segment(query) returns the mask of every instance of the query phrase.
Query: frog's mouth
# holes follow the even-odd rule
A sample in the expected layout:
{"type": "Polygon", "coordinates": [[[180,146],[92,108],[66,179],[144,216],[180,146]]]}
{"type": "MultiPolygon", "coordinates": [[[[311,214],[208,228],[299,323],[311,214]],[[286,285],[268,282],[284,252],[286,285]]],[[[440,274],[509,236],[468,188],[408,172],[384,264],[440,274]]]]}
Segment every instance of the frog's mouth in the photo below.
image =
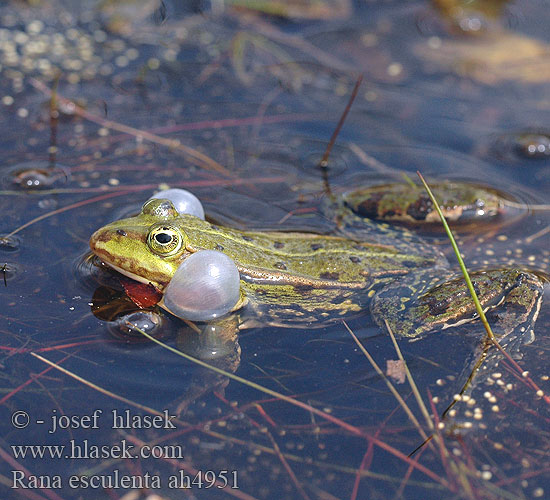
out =
{"type": "Polygon", "coordinates": [[[102,263],[103,262],[111,268],[123,275],[138,282],[146,284],[151,284],[150,280],[148,280],[122,268],[106,261],[102,259],[102,263]]]}
{"type": "Polygon", "coordinates": [[[103,263],[115,271],[126,277],[131,279],[137,282],[142,283],[148,285],[153,285],[156,289],[160,291],[164,289],[165,285],[163,284],[139,275],[114,263],[115,258],[112,258],[108,252],[97,249],[92,249],[93,253],[100,258],[103,263]]]}
{"type": "Polygon", "coordinates": [[[128,278],[139,283],[147,285],[152,285],[155,289],[161,293],[165,286],[131,272],[110,262],[102,256],[94,252],[101,260],[103,263],[115,271],[128,278]]]}

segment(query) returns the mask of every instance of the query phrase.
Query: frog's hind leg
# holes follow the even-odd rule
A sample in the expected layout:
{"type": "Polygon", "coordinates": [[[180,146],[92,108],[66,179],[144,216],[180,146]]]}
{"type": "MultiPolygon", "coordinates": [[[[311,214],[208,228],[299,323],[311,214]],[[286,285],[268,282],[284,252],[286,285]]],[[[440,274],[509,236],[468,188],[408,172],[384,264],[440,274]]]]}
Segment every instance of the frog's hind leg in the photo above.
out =
{"type": "MultiPolygon", "coordinates": [[[[477,317],[474,305],[462,277],[451,276],[449,272],[436,277],[428,272],[422,276],[411,278],[385,288],[376,295],[371,305],[373,316],[379,324],[386,320],[393,332],[399,335],[416,338],[437,330],[443,330],[466,323],[477,317]]],[[[522,345],[534,341],[533,327],[538,315],[543,293],[543,283],[539,277],[531,273],[514,270],[495,270],[471,273],[471,277],[478,296],[494,333],[502,348],[516,358],[522,345]]],[[[480,340],[472,355],[465,363],[462,374],[459,378],[463,387],[460,393],[460,404],[452,403],[444,413],[447,429],[454,433],[475,427],[483,429],[485,425],[481,416],[492,412],[495,406],[493,393],[487,388],[496,383],[493,375],[504,356],[493,344],[487,343],[478,322],[477,328],[468,327],[466,331],[480,335],[480,340]]]]}
{"type": "Polygon", "coordinates": [[[356,214],[349,210],[341,199],[333,197],[328,197],[323,200],[321,211],[335,223],[334,234],[358,241],[370,244],[387,246],[411,256],[421,256],[426,261],[431,261],[431,267],[447,267],[447,260],[437,247],[426,242],[417,234],[404,227],[392,225],[384,222],[374,221],[356,214]]]}
{"type": "MultiPolygon", "coordinates": [[[[475,306],[463,277],[444,270],[435,269],[412,275],[385,287],[375,295],[371,304],[371,312],[376,322],[383,328],[385,320],[395,334],[412,338],[419,337],[427,333],[450,328],[472,321],[478,317],[475,306]]],[[[505,269],[473,272],[470,276],[475,290],[483,309],[493,319],[493,329],[496,336],[501,339],[519,330],[519,334],[532,335],[532,325],[536,319],[540,305],[543,287],[541,279],[532,273],[505,269]]]]}

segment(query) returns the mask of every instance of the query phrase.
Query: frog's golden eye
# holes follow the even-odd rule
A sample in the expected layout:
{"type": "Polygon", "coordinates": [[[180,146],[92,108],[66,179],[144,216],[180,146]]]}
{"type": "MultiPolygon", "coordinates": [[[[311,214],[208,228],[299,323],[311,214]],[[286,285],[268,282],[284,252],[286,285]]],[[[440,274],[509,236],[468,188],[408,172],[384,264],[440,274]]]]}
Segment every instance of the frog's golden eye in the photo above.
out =
{"type": "Polygon", "coordinates": [[[160,256],[166,257],[175,255],[182,249],[184,241],[184,234],[177,228],[169,224],[164,223],[156,225],[151,228],[147,237],[147,244],[153,252],[160,256]]]}

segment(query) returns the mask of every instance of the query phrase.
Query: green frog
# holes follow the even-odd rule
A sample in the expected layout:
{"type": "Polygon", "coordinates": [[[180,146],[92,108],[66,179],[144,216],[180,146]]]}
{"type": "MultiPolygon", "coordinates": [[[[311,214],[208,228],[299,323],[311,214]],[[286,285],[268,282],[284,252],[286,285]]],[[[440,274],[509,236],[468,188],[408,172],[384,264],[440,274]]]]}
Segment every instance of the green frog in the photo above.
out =
{"type": "MultiPolygon", "coordinates": [[[[103,262],[128,277],[146,284],[164,298],[158,305],[172,311],[165,301],[185,264],[209,251],[222,252],[235,268],[237,298],[226,315],[203,324],[198,335],[178,335],[179,349],[233,373],[240,363],[239,331],[247,327],[270,326],[309,328],[343,320],[370,310],[372,318],[384,331],[387,324],[395,334],[415,340],[435,331],[447,329],[476,319],[477,314],[462,276],[451,271],[445,258],[435,246],[428,244],[406,227],[361,217],[365,214],[377,219],[431,221],[430,204],[424,199],[411,196],[411,186],[404,185],[399,188],[383,189],[384,196],[377,190],[359,190],[339,198],[327,197],[322,205],[324,212],[336,225],[333,235],[293,232],[256,232],[239,230],[214,224],[194,215],[179,213],[168,199],[151,199],[145,203],[139,215],[110,223],[93,234],[90,240],[91,249],[103,262]],[[394,204],[390,209],[388,193],[393,194],[394,204]]],[[[470,273],[475,288],[501,346],[512,354],[534,339],[533,327],[542,301],[543,280],[534,273],[516,269],[494,269],[470,273]]],[[[465,186],[445,184],[439,192],[446,213],[453,219],[465,214],[468,220],[482,214],[492,217],[500,211],[502,199],[465,186]],[[453,196],[457,192],[462,196],[463,205],[453,196]]],[[[484,397],[492,370],[502,358],[499,351],[481,343],[474,348],[471,359],[465,362],[463,379],[467,383],[460,392],[484,404],[489,400],[484,397]]],[[[192,381],[176,412],[184,411],[186,405],[214,387],[221,391],[228,381],[209,372],[192,381]]],[[[456,410],[455,400],[443,415],[452,434],[472,429],[469,406],[456,410]]],[[[187,286],[199,286],[186,297],[199,296],[199,308],[210,294],[200,290],[201,274],[187,281],[187,286]]],[[[476,419],[474,425],[485,426],[476,419]]]]}
{"type": "MultiPolygon", "coordinates": [[[[151,285],[163,294],[182,261],[201,250],[216,250],[230,257],[237,267],[240,280],[240,297],[227,317],[217,320],[235,331],[257,325],[317,327],[362,313],[369,307],[374,321],[384,329],[386,322],[396,335],[415,338],[432,331],[443,330],[475,319],[477,314],[462,277],[451,271],[445,258],[435,247],[426,243],[407,229],[365,219],[352,212],[342,200],[327,197],[324,209],[338,225],[337,235],[328,235],[294,232],[254,232],[222,227],[192,215],[178,213],[171,202],[165,199],[152,199],[145,203],[139,215],[110,223],[93,234],[90,240],[91,249],[104,263],[131,278],[151,285]]],[[[485,311],[495,311],[493,328],[500,339],[519,331],[514,338],[529,342],[533,337],[532,328],[540,307],[543,285],[541,278],[530,272],[514,269],[494,269],[472,273],[472,279],[485,311]]]]}

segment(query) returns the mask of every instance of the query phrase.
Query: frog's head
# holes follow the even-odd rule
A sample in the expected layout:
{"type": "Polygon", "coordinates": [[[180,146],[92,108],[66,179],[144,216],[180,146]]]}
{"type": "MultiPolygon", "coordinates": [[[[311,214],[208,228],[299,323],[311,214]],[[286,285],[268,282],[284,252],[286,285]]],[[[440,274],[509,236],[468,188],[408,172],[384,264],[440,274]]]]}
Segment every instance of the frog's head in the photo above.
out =
{"type": "Polygon", "coordinates": [[[144,283],[151,283],[162,291],[171,279],[186,253],[185,247],[186,237],[176,222],[179,215],[171,202],[165,199],[151,199],[145,203],[140,214],[134,217],[115,221],[97,230],[90,238],[90,247],[94,254],[111,267],[123,274],[131,278],[144,283]]]}

